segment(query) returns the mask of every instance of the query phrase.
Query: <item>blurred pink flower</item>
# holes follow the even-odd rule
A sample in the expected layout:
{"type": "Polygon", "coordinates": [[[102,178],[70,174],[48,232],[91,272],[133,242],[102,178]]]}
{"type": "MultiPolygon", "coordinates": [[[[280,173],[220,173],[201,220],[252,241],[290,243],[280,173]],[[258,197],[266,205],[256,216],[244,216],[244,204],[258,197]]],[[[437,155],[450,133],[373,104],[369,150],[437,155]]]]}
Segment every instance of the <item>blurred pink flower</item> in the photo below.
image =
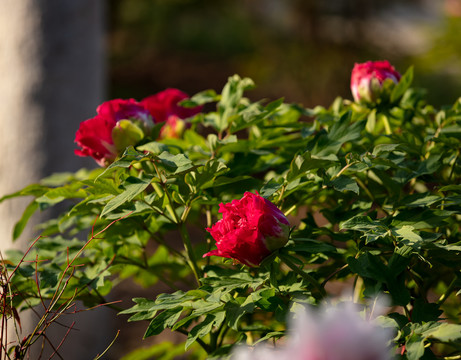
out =
{"type": "Polygon", "coordinates": [[[377,326],[374,322],[364,319],[354,303],[346,303],[339,307],[325,306],[317,314],[308,309],[297,313],[289,332],[287,342],[274,349],[264,345],[259,345],[253,348],[249,347],[237,347],[233,353],[232,360],[365,360],[388,360],[392,358],[388,344],[392,334],[387,329],[377,326]]]}

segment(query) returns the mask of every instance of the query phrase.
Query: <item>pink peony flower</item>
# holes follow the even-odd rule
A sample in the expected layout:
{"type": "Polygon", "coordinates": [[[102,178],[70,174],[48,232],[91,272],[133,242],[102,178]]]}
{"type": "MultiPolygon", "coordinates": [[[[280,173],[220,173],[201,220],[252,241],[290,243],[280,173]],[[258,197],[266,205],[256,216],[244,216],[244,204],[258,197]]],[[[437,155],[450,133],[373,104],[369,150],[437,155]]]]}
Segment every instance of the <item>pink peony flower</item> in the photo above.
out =
{"type": "Polygon", "coordinates": [[[126,100],[122,99],[115,99],[103,103],[97,109],[97,116],[87,120],[83,121],[77,131],[75,141],[80,148],[75,150],[75,154],[79,156],[91,156],[101,166],[106,166],[111,163],[124,148],[129,145],[134,145],[139,141],[153,124],[149,111],[133,99],[126,100]]]}
{"type": "Polygon", "coordinates": [[[384,81],[389,79],[395,83],[400,81],[401,76],[388,61],[371,61],[360,64],[356,63],[352,71],[351,78],[351,89],[355,102],[375,102],[379,97],[384,81]]]}
{"type": "Polygon", "coordinates": [[[204,254],[203,256],[218,256],[235,259],[249,266],[256,266],[260,264],[262,260],[275,250],[285,245],[288,240],[289,230],[289,222],[282,212],[273,204],[259,195],[248,192],[246,192],[241,200],[234,200],[230,203],[224,204],[221,202],[219,212],[223,214],[223,218],[216,223],[210,228],[207,229],[216,241],[217,249],[204,254]]]}
{"type": "Polygon", "coordinates": [[[361,316],[355,304],[348,303],[343,307],[325,307],[320,309],[319,314],[308,310],[297,313],[286,344],[279,346],[275,349],[260,344],[254,348],[244,347],[237,347],[233,353],[232,360],[350,360],[388,360],[392,358],[388,344],[392,336],[389,330],[378,326],[361,316]]]}
{"type": "Polygon", "coordinates": [[[202,106],[191,108],[186,108],[178,105],[179,102],[189,97],[187,94],[177,89],[169,88],[158,93],[145,98],[140,102],[149,111],[153,118],[155,123],[165,122],[165,126],[161,129],[160,138],[179,137],[182,133],[184,131],[185,125],[184,119],[194,116],[202,110],[202,106]]]}

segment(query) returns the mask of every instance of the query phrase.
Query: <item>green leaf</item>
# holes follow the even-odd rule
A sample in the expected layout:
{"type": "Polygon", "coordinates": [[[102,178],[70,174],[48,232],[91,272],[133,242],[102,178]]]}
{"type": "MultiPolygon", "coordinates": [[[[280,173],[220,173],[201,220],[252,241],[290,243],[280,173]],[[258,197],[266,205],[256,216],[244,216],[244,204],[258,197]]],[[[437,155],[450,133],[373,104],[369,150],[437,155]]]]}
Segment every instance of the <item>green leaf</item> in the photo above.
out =
{"type": "Polygon", "coordinates": [[[125,191],[115,197],[109,201],[102,211],[101,216],[105,215],[116,209],[127,202],[131,201],[148,187],[151,181],[130,176],[126,179],[124,183],[125,191]]]}
{"type": "Polygon", "coordinates": [[[410,207],[428,207],[442,200],[443,198],[437,195],[432,195],[429,193],[420,193],[416,194],[413,194],[405,197],[401,202],[401,206],[410,207]]]}
{"type": "Polygon", "coordinates": [[[168,146],[165,144],[154,141],[135,147],[139,151],[147,151],[156,155],[160,154],[168,150],[168,146]]]}
{"type": "Polygon", "coordinates": [[[188,335],[187,342],[186,340],[185,348],[186,350],[195,342],[197,338],[200,338],[210,333],[213,327],[215,319],[215,315],[210,314],[205,317],[205,319],[193,328],[191,330],[188,335]]]}
{"type": "Polygon", "coordinates": [[[399,82],[393,89],[391,95],[390,101],[393,103],[403,96],[403,94],[407,91],[411,84],[413,80],[413,67],[410,67],[406,72],[401,78],[399,82]]]}
{"type": "Polygon", "coordinates": [[[188,171],[194,168],[193,162],[183,154],[172,155],[171,153],[164,151],[158,157],[161,161],[164,166],[175,174],[180,174],[188,171]]]}
{"type": "Polygon", "coordinates": [[[424,354],[424,339],[420,336],[416,334],[413,334],[406,342],[406,351],[407,359],[410,360],[419,360],[424,354]]]}
{"type": "Polygon", "coordinates": [[[412,315],[411,318],[413,322],[421,322],[419,323],[434,321],[438,321],[440,316],[443,312],[439,307],[439,305],[435,303],[428,303],[422,299],[418,297],[415,301],[413,305],[412,315]]]}
{"type": "Polygon", "coordinates": [[[206,104],[207,103],[214,102],[219,100],[219,97],[214,90],[210,89],[211,90],[206,90],[198,93],[193,96],[189,99],[182,100],[179,104],[181,106],[191,108],[191,107],[195,107],[206,104]]]}
{"type": "Polygon", "coordinates": [[[290,169],[287,175],[287,180],[291,182],[300,177],[305,176],[308,171],[321,168],[326,169],[333,166],[336,166],[338,161],[336,155],[331,154],[327,156],[313,156],[310,152],[306,152],[302,155],[297,155],[293,160],[290,165],[290,169]]]}
{"type": "Polygon", "coordinates": [[[436,339],[442,342],[448,342],[457,340],[461,340],[461,324],[437,323],[437,326],[428,330],[423,333],[426,337],[436,339]]]}
{"type": "Polygon", "coordinates": [[[96,177],[95,181],[102,177],[106,176],[117,168],[129,168],[134,161],[139,161],[144,158],[144,154],[137,152],[134,148],[130,146],[124,152],[122,156],[111,164],[100,174],[96,177]]]}
{"type": "Polygon", "coordinates": [[[367,252],[358,257],[357,259],[352,257],[347,258],[347,262],[352,272],[357,274],[360,276],[376,280],[384,283],[387,279],[386,277],[387,269],[386,267],[379,258],[367,252]]]}
{"type": "Polygon", "coordinates": [[[241,79],[238,75],[234,75],[228,79],[228,81],[222,91],[221,98],[217,105],[218,113],[211,117],[208,114],[209,121],[215,128],[217,131],[222,132],[228,127],[232,116],[236,115],[238,110],[238,106],[242,98],[244,91],[253,88],[254,84],[252,80],[248,78],[241,79]]]}
{"type": "Polygon", "coordinates": [[[206,189],[212,187],[217,187],[232,184],[241,181],[251,179],[253,178],[251,176],[243,175],[244,176],[229,177],[221,176],[216,179],[216,180],[209,184],[202,186],[202,189],[206,189]]]}
{"type": "Polygon", "coordinates": [[[262,337],[257,341],[253,344],[255,345],[261,342],[263,342],[273,338],[278,339],[284,336],[285,336],[285,332],[281,331],[273,331],[266,334],[266,335],[262,337]]]}
{"type": "Polygon", "coordinates": [[[366,216],[357,215],[348,220],[344,222],[340,223],[340,229],[347,229],[359,231],[363,233],[367,243],[372,242],[389,235],[389,229],[384,223],[379,220],[372,220],[370,217],[366,216]]]}
{"type": "Polygon", "coordinates": [[[424,229],[431,229],[439,226],[443,226],[446,222],[447,218],[453,214],[454,212],[443,210],[433,210],[429,209],[422,211],[419,209],[410,209],[408,210],[403,210],[396,216],[394,218],[391,224],[396,227],[402,227],[406,225],[412,226],[415,230],[424,229]]]}
{"type": "Polygon", "coordinates": [[[333,180],[332,182],[331,180],[331,185],[333,185],[334,189],[341,192],[350,191],[354,192],[359,195],[359,188],[356,181],[352,178],[350,178],[346,176],[341,175],[333,180]]]}
{"type": "Polygon", "coordinates": [[[260,190],[259,192],[261,196],[267,199],[268,198],[271,196],[278,190],[282,187],[282,184],[280,184],[276,181],[274,179],[270,179],[260,190]]]}
{"type": "Polygon", "coordinates": [[[128,309],[122,311],[117,314],[130,314],[138,312],[147,311],[151,309],[151,307],[155,305],[155,301],[143,298],[134,298],[131,300],[137,304],[128,309]]]}
{"type": "Polygon", "coordinates": [[[11,194],[6,195],[0,198],[0,203],[8,199],[9,199],[22,196],[31,196],[38,197],[50,190],[49,187],[38,184],[33,184],[28,186],[21,190],[11,194]]]}
{"type": "Polygon", "coordinates": [[[318,156],[326,156],[332,154],[337,154],[344,143],[358,139],[361,135],[361,131],[365,128],[366,122],[362,121],[351,123],[351,113],[349,112],[340,117],[334,124],[331,129],[327,134],[323,134],[319,136],[312,151],[312,154],[318,156]]]}
{"type": "Polygon", "coordinates": [[[378,144],[373,150],[372,154],[373,156],[377,156],[383,153],[386,153],[394,151],[400,148],[400,144],[378,144]]]}
{"type": "Polygon", "coordinates": [[[22,233],[26,225],[30,218],[36,211],[39,207],[38,203],[34,201],[32,201],[26,208],[20,219],[15,225],[13,231],[13,240],[16,240],[22,233]]]}
{"type": "Polygon", "coordinates": [[[293,238],[292,240],[296,243],[285,247],[295,252],[303,252],[316,253],[333,252],[337,252],[336,247],[328,243],[321,241],[312,239],[304,238],[293,238]]]}
{"type": "Polygon", "coordinates": [[[414,231],[414,227],[409,225],[405,225],[400,228],[398,228],[391,231],[397,236],[397,237],[402,239],[403,240],[407,240],[411,243],[416,243],[420,241],[422,241],[422,237],[416,233],[414,231]]]}
{"type": "Polygon", "coordinates": [[[250,296],[245,299],[241,298],[237,298],[236,301],[230,301],[226,303],[225,308],[227,316],[228,321],[228,325],[234,330],[238,330],[238,325],[239,321],[245,314],[249,313],[253,313],[256,307],[256,305],[253,300],[254,299],[250,296]]]}
{"type": "Polygon", "coordinates": [[[61,275],[61,272],[59,268],[54,266],[44,268],[40,273],[39,278],[40,284],[40,288],[43,289],[49,287],[49,288],[53,288],[57,285],[59,276],[61,275]]]}
{"type": "Polygon", "coordinates": [[[79,182],[75,182],[64,186],[56,188],[51,189],[41,196],[36,199],[36,202],[42,205],[48,206],[49,205],[54,205],[61,202],[66,199],[82,198],[86,198],[88,194],[85,190],[82,189],[82,184],[79,182]]]}
{"type": "Polygon", "coordinates": [[[169,327],[172,327],[179,318],[182,312],[183,308],[181,307],[177,307],[175,308],[166,310],[161,313],[154,318],[150,323],[144,335],[144,339],[148,337],[160,334],[164,330],[169,327]]]}

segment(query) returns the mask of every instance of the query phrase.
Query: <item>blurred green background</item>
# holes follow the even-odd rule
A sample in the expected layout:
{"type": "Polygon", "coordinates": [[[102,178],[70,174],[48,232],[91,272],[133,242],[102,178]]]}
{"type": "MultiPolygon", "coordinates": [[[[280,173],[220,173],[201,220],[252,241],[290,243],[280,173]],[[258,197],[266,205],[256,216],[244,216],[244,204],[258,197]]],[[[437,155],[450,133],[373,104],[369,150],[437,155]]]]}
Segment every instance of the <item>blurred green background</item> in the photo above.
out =
{"type": "Polygon", "coordinates": [[[415,65],[415,86],[428,89],[428,99],[436,105],[451,104],[461,93],[461,0],[253,0],[109,0],[108,12],[109,97],[140,98],[169,87],[177,87],[191,94],[210,88],[220,90],[229,76],[235,74],[251,77],[257,83],[257,89],[248,94],[252,99],[284,97],[287,102],[297,102],[307,107],[330,104],[337,95],[351,99],[349,87],[350,72],[355,62],[387,59],[402,73],[411,65],[415,65]]]}

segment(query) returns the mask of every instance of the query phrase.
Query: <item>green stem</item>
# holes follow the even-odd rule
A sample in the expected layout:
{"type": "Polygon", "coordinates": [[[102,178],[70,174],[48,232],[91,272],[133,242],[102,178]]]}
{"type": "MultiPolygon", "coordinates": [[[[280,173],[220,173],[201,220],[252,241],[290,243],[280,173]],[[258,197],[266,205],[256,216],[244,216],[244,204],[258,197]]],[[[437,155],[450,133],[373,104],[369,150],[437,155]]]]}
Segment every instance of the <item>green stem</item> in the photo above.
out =
{"type": "Polygon", "coordinates": [[[312,292],[312,295],[318,300],[320,300],[326,296],[326,292],[325,291],[315,279],[307,273],[302,270],[291,261],[288,257],[283,254],[278,253],[278,256],[284,263],[314,287],[315,291],[312,292]]]}
{"type": "Polygon", "coordinates": [[[455,277],[449,285],[447,289],[444,294],[441,295],[441,296],[437,302],[438,305],[442,305],[447,299],[453,291],[454,290],[457,279],[456,275],[455,277]]]}
{"type": "Polygon", "coordinates": [[[194,251],[193,250],[192,246],[188,232],[184,223],[180,223],[180,231],[183,242],[184,245],[188,256],[188,263],[191,268],[193,272],[198,285],[199,286],[201,286],[200,277],[201,279],[201,271],[198,266],[194,251]]]}
{"type": "Polygon", "coordinates": [[[283,215],[287,216],[297,208],[297,204],[296,204],[292,206],[289,209],[283,213],[285,214],[283,215]]]}
{"type": "Polygon", "coordinates": [[[332,176],[330,180],[331,181],[342,175],[349,167],[357,163],[358,162],[352,162],[350,163],[345,165],[337,174],[332,176]]]}

